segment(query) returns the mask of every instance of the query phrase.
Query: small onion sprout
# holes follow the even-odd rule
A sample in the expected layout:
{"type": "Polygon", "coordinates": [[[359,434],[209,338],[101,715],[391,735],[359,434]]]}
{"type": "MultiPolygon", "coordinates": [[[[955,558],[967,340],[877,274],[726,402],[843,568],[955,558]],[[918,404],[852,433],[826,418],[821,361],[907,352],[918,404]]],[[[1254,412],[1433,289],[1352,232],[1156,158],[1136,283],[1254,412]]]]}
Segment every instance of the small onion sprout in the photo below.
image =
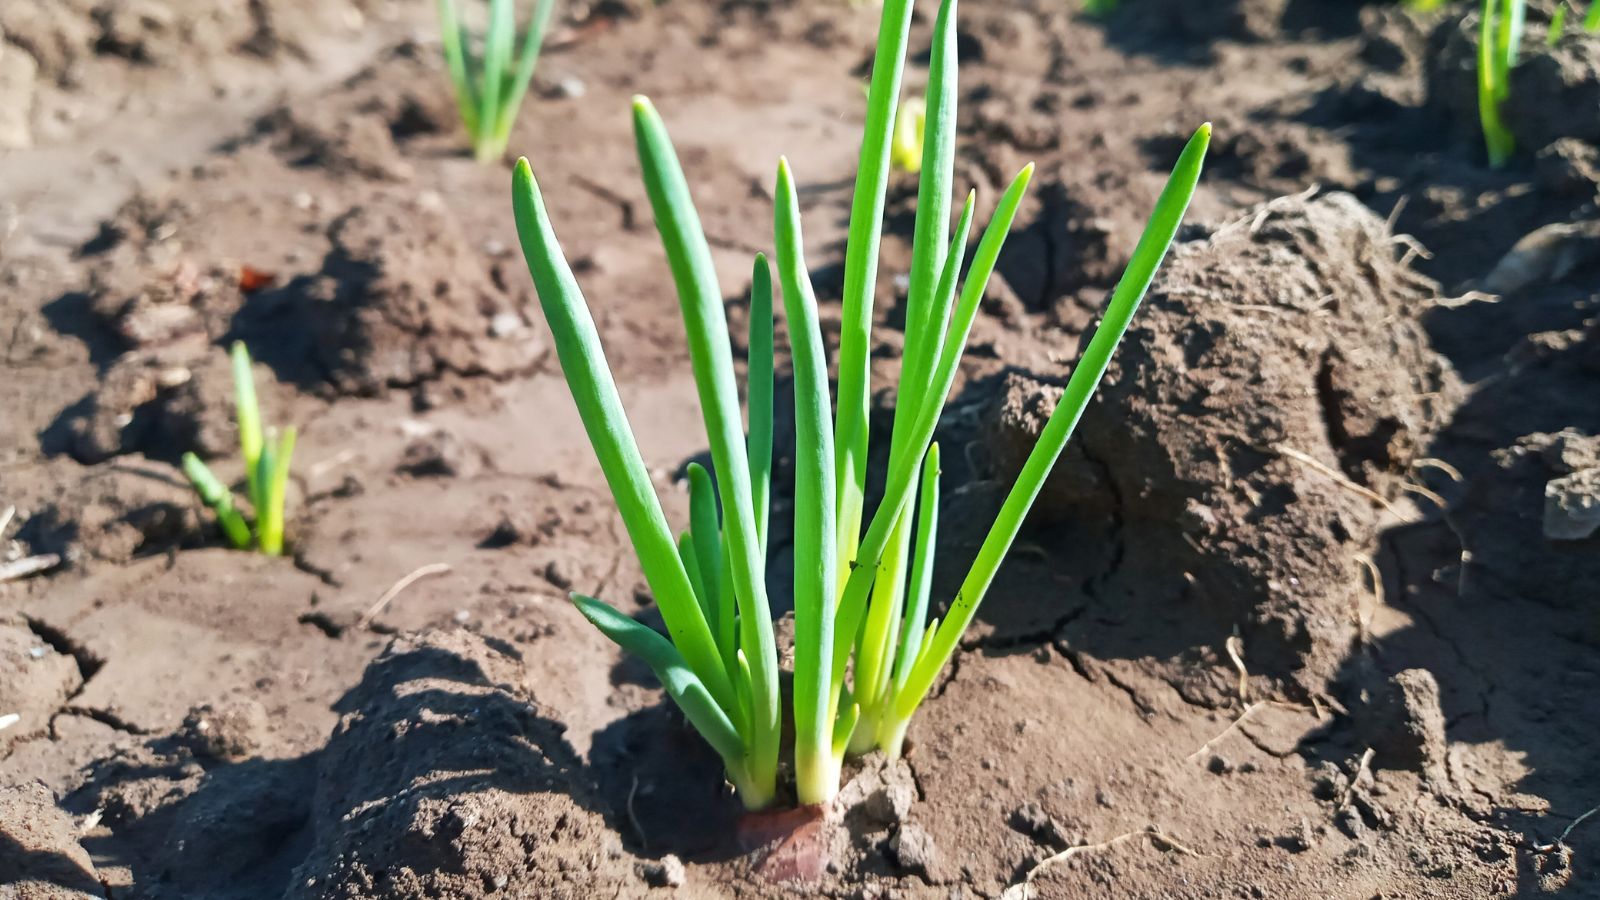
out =
{"type": "Polygon", "coordinates": [[[1479,114],[1490,166],[1499,169],[1507,163],[1515,150],[1515,137],[1505,124],[1502,115],[1505,104],[1510,98],[1510,75],[1518,60],[1526,12],[1526,0],[1482,0],[1479,27],[1477,73],[1479,114]]]}
{"type": "Polygon", "coordinates": [[[182,456],[183,469],[203,503],[213,511],[225,536],[235,549],[248,549],[253,545],[262,554],[274,556],[282,554],[284,548],[285,508],[288,478],[297,435],[295,427],[289,426],[280,433],[275,429],[263,429],[248,351],[242,342],[235,342],[231,348],[232,372],[235,386],[236,412],[242,458],[245,465],[246,495],[255,517],[253,528],[235,503],[232,491],[191,451],[182,456]]]}
{"type": "Polygon", "coordinates": [[[489,18],[480,53],[473,55],[472,44],[459,16],[455,0],[437,0],[444,53],[463,123],[471,138],[476,159],[487,164],[503,157],[516,116],[530,85],[552,13],[555,0],[538,0],[521,42],[520,55],[513,59],[516,32],[512,0],[489,0],[489,18]]]}

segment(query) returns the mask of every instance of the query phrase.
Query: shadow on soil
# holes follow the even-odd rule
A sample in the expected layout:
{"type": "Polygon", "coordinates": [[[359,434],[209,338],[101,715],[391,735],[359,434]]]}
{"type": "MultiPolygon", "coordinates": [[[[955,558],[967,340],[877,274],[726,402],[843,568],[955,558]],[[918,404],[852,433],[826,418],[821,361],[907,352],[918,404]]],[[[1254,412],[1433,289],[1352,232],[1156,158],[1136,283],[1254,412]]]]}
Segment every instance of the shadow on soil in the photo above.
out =
{"type": "MultiPolygon", "coordinates": [[[[560,794],[605,817],[623,836],[631,833],[629,822],[606,807],[589,789],[590,774],[562,735],[565,728],[494,682],[473,655],[498,652],[479,644],[464,652],[446,646],[412,645],[385,653],[335,707],[345,718],[323,749],[293,759],[225,762],[207,754],[194,733],[152,741],[132,753],[103,762],[88,786],[62,804],[80,815],[102,809],[112,833],[84,839],[84,847],[103,864],[129,865],[144,873],[140,881],[167,885],[183,896],[225,900],[291,897],[307,877],[325,880],[348,859],[363,858],[370,871],[386,878],[402,869],[422,876],[459,871],[467,854],[456,817],[492,792],[527,796],[536,809],[541,794],[560,794]]],[[[693,735],[685,728],[663,727],[664,710],[636,714],[648,739],[636,749],[646,761],[680,766],[701,748],[673,746],[673,731],[685,745],[693,735]]],[[[656,801],[647,797],[640,806],[649,817],[656,801]]]]}

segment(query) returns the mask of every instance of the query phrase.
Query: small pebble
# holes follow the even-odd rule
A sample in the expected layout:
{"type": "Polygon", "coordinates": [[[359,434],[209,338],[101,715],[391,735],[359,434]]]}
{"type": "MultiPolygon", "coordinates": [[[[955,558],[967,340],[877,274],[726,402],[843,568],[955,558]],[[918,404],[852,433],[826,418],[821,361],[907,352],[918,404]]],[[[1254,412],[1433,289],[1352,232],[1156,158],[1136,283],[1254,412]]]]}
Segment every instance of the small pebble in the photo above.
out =
{"type": "Polygon", "coordinates": [[[669,854],[657,861],[642,861],[638,867],[639,874],[650,886],[676,888],[682,886],[686,880],[686,871],[682,861],[675,855],[669,854]]]}
{"type": "Polygon", "coordinates": [[[557,97],[567,99],[576,99],[585,96],[587,92],[586,82],[575,76],[568,75],[560,78],[555,82],[553,94],[557,97]]]}
{"type": "Polygon", "coordinates": [[[500,338],[515,334],[523,329],[523,319],[515,313],[503,312],[494,316],[491,320],[489,330],[492,337],[500,338]]]}

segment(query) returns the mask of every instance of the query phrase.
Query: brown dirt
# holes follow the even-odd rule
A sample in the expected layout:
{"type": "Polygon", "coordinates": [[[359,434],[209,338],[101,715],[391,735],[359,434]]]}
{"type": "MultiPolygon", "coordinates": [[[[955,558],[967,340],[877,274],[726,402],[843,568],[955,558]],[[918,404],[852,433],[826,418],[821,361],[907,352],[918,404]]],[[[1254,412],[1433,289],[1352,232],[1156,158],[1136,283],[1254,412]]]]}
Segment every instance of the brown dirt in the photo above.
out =
{"type": "MultiPolygon", "coordinates": [[[[939,438],[948,449],[940,593],[953,588],[1113,283],[1186,130],[1210,117],[1218,138],[1183,236],[956,663],[914,723],[905,761],[859,763],[834,814],[742,818],[707,750],[638,662],[625,659],[562,599],[575,588],[653,622],[654,610],[548,350],[510,224],[504,168],[476,166],[463,151],[427,3],[289,0],[64,2],[0,5],[0,511],[15,505],[0,558],[60,553],[54,570],[0,586],[0,714],[21,717],[0,733],[0,897],[265,898],[490,897],[1374,897],[1599,896],[1600,819],[1567,828],[1596,804],[1600,436],[1600,261],[1593,253],[1600,157],[1593,112],[1600,42],[1576,33],[1547,50],[1537,3],[1511,115],[1523,152],[1503,173],[1484,168],[1471,91],[1471,14],[1281,0],[1139,4],[1096,22],[1041,1],[965,3],[958,179],[989,197],[1027,159],[1040,164],[939,438]],[[268,419],[303,428],[291,500],[291,556],[270,560],[224,550],[175,466],[187,449],[238,475],[225,346],[249,342],[268,419]],[[370,616],[373,603],[409,571],[437,566],[370,616]],[[1019,886],[1042,859],[1083,848],[1019,886]]],[[[842,239],[876,9],[839,4],[707,4],[567,6],[511,145],[534,159],[671,518],[684,520],[683,464],[705,453],[676,307],[632,158],[627,98],[649,92],[674,130],[739,331],[750,255],[768,245],[770,170],[784,152],[801,178],[824,327],[836,330],[842,239]]],[[[893,181],[878,318],[897,322],[915,183],[893,181]]],[[[898,340],[884,327],[874,370],[886,385],[898,369],[898,340]]],[[[781,495],[774,552],[779,574],[789,563],[781,495]]],[[[928,15],[913,24],[913,53],[928,45],[928,15]]]]}

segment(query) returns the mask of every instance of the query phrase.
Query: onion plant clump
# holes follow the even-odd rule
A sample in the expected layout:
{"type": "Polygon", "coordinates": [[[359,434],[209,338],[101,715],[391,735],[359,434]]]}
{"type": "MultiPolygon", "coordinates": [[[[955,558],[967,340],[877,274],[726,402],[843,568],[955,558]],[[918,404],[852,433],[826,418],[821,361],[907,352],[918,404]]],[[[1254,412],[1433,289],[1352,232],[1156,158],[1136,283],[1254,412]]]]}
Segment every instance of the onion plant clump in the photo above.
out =
{"type": "MultiPolygon", "coordinates": [[[[989,223],[969,251],[977,198],[968,192],[951,231],[956,125],[956,0],[943,0],[934,28],[906,309],[906,334],[880,502],[866,516],[870,327],[893,138],[913,0],[884,0],[848,233],[837,387],[831,393],[817,306],[806,267],[795,177],[785,159],[777,164],[774,255],[792,357],[795,427],[793,761],[796,799],[802,804],[824,803],[835,796],[843,755],[876,747],[899,754],[909,721],[952,656],[1171,243],[1199,178],[1211,126],[1200,127],[1183,151],[1100,323],[942,620],[928,621],[938,521],[940,448],[932,441],[982,296],[1034,170],[1024,167],[999,198],[989,223]]],[[[649,664],[691,723],[720,755],[745,806],[759,810],[777,797],[782,710],[771,611],[765,596],[773,423],[773,276],[765,254],[755,258],[749,302],[748,424],[742,422],[722,293],[690,191],[663,123],[647,99],[635,98],[632,120],[643,177],[678,295],[713,467],[689,466],[689,529],[674,539],[631,430],[585,300],[557,240],[538,184],[525,158],[514,168],[513,201],[520,240],[561,364],[584,425],[665,623],[665,637],[595,598],[574,595],[578,608],[602,632],[649,664]]]]}
{"type": "Polygon", "coordinates": [[[1510,75],[1518,60],[1526,12],[1526,0],[1482,0],[1479,28],[1477,76],[1479,115],[1491,168],[1500,168],[1509,160],[1515,149],[1515,139],[1502,118],[1503,107],[1510,96],[1510,75]]]}
{"type": "Polygon", "coordinates": [[[438,0],[443,49],[463,123],[471,138],[476,158],[481,162],[493,162],[504,155],[514,121],[531,82],[555,0],[537,0],[522,39],[520,55],[513,57],[516,39],[513,0],[490,0],[488,25],[478,54],[473,53],[472,43],[460,19],[455,0],[438,0]]]}
{"type": "Polygon", "coordinates": [[[264,555],[281,555],[284,547],[284,515],[289,471],[296,441],[296,430],[292,425],[279,432],[276,428],[263,429],[248,351],[242,342],[235,342],[231,348],[232,373],[235,385],[236,413],[242,458],[245,465],[246,495],[255,521],[249,522],[236,504],[231,490],[191,451],[182,456],[183,469],[203,503],[212,509],[225,536],[235,549],[249,549],[252,545],[264,555]]]}

